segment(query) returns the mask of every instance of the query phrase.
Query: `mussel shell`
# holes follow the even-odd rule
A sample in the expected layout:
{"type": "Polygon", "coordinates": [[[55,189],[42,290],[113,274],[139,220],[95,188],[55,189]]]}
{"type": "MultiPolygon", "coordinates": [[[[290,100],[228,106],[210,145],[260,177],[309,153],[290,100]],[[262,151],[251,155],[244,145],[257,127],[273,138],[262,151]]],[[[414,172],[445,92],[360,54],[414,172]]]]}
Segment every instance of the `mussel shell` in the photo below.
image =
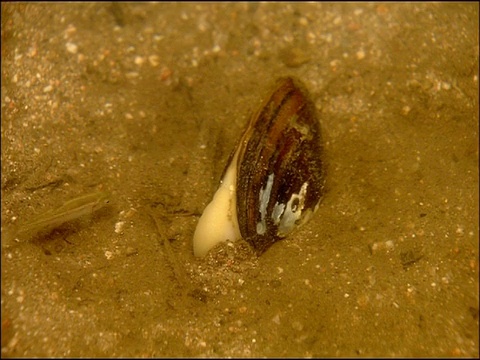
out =
{"type": "Polygon", "coordinates": [[[325,174],[323,163],[323,150],[321,130],[315,106],[303,84],[292,76],[278,79],[272,92],[267,96],[258,110],[253,116],[234,153],[238,150],[237,177],[237,214],[241,235],[260,254],[277,241],[286,236],[298,226],[309,219],[318,206],[323,194],[325,174]]]}

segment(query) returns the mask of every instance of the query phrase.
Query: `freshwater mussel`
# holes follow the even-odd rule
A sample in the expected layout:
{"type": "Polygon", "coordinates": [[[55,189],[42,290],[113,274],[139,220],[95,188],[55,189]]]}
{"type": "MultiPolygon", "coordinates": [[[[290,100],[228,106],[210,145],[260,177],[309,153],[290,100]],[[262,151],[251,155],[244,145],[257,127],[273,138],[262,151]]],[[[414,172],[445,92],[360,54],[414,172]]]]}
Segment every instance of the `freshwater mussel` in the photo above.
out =
{"type": "Polygon", "coordinates": [[[265,98],[258,110],[253,115],[244,133],[230,157],[222,176],[220,186],[211,202],[205,209],[197,225],[194,236],[194,255],[203,257],[214,245],[227,240],[234,241],[242,238],[250,244],[259,256],[274,243],[290,234],[295,228],[309,220],[318,207],[324,193],[325,173],[323,161],[323,147],[321,129],[315,106],[302,82],[294,77],[282,77],[277,80],[273,89],[265,98]]]}

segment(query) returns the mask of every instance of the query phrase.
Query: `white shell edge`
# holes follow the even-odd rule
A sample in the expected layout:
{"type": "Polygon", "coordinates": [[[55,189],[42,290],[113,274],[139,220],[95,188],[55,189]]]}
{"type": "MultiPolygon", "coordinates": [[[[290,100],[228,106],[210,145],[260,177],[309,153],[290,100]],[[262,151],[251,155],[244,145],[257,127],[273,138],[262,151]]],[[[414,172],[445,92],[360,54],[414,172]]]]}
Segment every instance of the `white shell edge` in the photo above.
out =
{"type": "Polygon", "coordinates": [[[212,247],[220,243],[228,240],[235,241],[241,238],[241,235],[238,223],[236,205],[236,190],[237,164],[238,150],[228,168],[221,182],[220,186],[214,195],[212,201],[208,204],[198,222],[193,239],[193,245],[194,255],[198,257],[204,257],[212,247]]]}

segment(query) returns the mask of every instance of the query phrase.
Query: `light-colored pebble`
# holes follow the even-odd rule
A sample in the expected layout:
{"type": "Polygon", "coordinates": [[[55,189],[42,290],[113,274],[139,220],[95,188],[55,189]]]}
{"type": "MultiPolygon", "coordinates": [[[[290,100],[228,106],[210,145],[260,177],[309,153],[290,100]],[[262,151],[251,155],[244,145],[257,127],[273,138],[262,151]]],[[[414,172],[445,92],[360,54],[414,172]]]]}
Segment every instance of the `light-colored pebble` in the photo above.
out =
{"type": "Polygon", "coordinates": [[[76,44],[69,42],[66,43],[66,48],[69,53],[76,54],[78,50],[78,46],[76,44]]]}

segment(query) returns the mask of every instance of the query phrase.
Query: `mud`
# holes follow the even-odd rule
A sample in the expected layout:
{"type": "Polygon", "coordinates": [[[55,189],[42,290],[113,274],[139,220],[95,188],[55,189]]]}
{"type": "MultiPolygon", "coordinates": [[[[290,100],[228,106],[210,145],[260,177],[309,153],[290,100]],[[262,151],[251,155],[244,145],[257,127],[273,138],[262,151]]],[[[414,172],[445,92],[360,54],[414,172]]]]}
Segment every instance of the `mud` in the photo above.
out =
{"type": "Polygon", "coordinates": [[[478,3],[459,4],[189,3],[150,4],[116,3],[2,3],[1,147],[2,151],[2,357],[212,357],[228,357],[478,356],[478,220],[479,216],[478,177],[478,3]],[[265,92],[279,75],[294,75],[306,83],[318,109],[325,142],[328,190],[318,211],[310,222],[257,258],[245,242],[223,244],[204,259],[193,258],[192,238],[198,218],[214,192],[230,153],[265,92]],[[4,244],[5,232],[74,198],[96,191],[110,192],[112,201],[105,207],[24,241],[4,244]]]}

